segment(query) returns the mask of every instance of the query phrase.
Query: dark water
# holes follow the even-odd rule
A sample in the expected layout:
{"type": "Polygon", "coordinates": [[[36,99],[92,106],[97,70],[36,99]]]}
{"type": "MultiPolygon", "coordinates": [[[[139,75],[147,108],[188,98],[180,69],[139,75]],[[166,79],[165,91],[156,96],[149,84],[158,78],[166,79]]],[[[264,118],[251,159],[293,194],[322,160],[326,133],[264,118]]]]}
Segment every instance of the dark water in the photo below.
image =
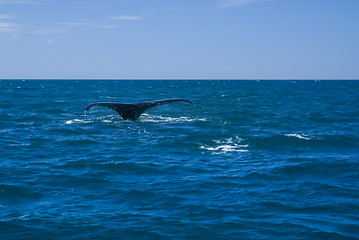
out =
{"type": "Polygon", "coordinates": [[[0,88],[0,239],[11,239],[359,239],[359,81],[118,81],[17,81],[1,80],[0,88]],[[84,114],[84,109],[88,104],[99,101],[138,102],[172,97],[190,99],[196,107],[180,101],[148,110],[137,122],[126,121],[110,109],[98,107],[84,114]]]}

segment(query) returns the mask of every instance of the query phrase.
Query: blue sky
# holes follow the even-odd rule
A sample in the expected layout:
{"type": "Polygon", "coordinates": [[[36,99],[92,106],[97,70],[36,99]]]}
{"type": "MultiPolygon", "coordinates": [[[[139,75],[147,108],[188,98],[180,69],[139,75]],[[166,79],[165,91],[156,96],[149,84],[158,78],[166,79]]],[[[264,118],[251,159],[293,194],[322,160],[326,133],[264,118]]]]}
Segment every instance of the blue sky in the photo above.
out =
{"type": "Polygon", "coordinates": [[[359,79],[359,0],[354,0],[0,0],[0,78],[64,78],[75,79],[80,78],[153,79],[359,79]]]}

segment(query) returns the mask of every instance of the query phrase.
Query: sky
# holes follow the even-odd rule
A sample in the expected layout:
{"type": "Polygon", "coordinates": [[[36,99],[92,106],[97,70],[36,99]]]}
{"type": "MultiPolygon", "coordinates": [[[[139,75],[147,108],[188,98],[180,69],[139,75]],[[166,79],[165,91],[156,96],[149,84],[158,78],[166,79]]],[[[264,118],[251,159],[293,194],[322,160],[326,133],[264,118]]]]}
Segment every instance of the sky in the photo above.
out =
{"type": "Polygon", "coordinates": [[[0,0],[0,79],[190,79],[359,79],[359,0],[0,0]]]}

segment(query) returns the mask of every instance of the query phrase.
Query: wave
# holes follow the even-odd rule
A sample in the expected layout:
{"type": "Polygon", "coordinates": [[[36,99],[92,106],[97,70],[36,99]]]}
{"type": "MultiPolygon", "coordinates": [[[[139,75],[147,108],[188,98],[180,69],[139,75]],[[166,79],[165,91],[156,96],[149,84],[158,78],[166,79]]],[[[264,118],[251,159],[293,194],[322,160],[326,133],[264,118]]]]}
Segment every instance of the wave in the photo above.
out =
{"type": "Polygon", "coordinates": [[[64,123],[67,124],[72,124],[76,123],[80,124],[85,123],[85,124],[93,122],[93,121],[86,120],[82,119],[74,119],[72,120],[68,120],[64,123]]]}
{"type": "Polygon", "coordinates": [[[178,117],[167,117],[159,115],[152,115],[148,114],[144,113],[146,114],[142,114],[140,118],[138,120],[141,122],[155,122],[159,123],[164,122],[204,122],[208,120],[205,118],[192,118],[184,116],[178,117]]]}
{"type": "MultiPolygon", "coordinates": [[[[350,160],[341,159],[341,160],[335,158],[332,160],[326,158],[324,159],[313,158],[311,159],[302,159],[296,163],[287,163],[279,165],[274,166],[270,173],[280,176],[290,178],[294,176],[304,178],[314,178],[312,179],[321,178],[335,178],[341,173],[340,175],[345,176],[343,173],[353,174],[352,173],[351,169],[356,169],[357,165],[354,161],[354,163],[350,160]]],[[[348,176],[349,178],[354,176],[348,176]]]]}
{"type": "Polygon", "coordinates": [[[339,149],[354,149],[354,147],[358,147],[358,140],[355,136],[341,135],[324,135],[312,136],[303,134],[293,133],[274,135],[261,137],[255,136],[249,136],[246,140],[251,147],[252,150],[259,150],[278,151],[287,152],[285,151],[300,152],[306,151],[309,152],[325,152],[336,151],[339,149]]]}
{"type": "MultiPolygon", "coordinates": [[[[154,115],[146,114],[146,113],[141,115],[141,117],[135,122],[140,122],[147,123],[145,122],[163,123],[167,122],[172,123],[178,123],[199,122],[204,122],[208,120],[205,118],[193,118],[184,116],[178,117],[169,117],[158,115],[154,115]]],[[[77,119],[79,118],[67,120],[66,119],[65,124],[87,124],[96,122],[109,123],[130,122],[134,122],[130,120],[125,120],[120,117],[119,115],[115,115],[111,114],[113,115],[106,115],[98,117],[89,116],[87,115],[82,119],[77,119]]]]}
{"type": "Polygon", "coordinates": [[[1,203],[2,202],[9,203],[16,203],[29,202],[29,201],[41,199],[44,196],[39,192],[30,190],[30,189],[23,187],[11,185],[4,184],[0,184],[0,199],[2,199],[1,203]]]}
{"type": "Polygon", "coordinates": [[[284,134],[284,136],[291,137],[293,137],[306,140],[311,140],[316,138],[312,137],[311,137],[307,135],[301,134],[284,134]]]}
{"type": "Polygon", "coordinates": [[[93,167],[111,172],[115,172],[116,173],[120,172],[123,174],[137,174],[141,175],[146,174],[157,174],[161,172],[161,168],[158,168],[158,166],[154,166],[151,164],[145,164],[117,161],[108,161],[106,162],[99,163],[95,166],[93,167]]]}
{"type": "Polygon", "coordinates": [[[115,123],[121,121],[125,121],[127,120],[123,120],[119,115],[110,114],[112,115],[96,116],[90,116],[85,114],[82,119],[77,118],[68,120],[65,121],[65,124],[78,124],[76,125],[88,124],[97,122],[108,123],[115,123]]]}
{"type": "Polygon", "coordinates": [[[307,152],[331,152],[340,150],[341,151],[348,150],[346,154],[358,153],[355,149],[359,149],[359,142],[356,136],[342,135],[308,135],[300,133],[285,133],[283,134],[278,134],[266,136],[255,136],[251,135],[247,136],[245,135],[241,136],[227,137],[220,139],[215,139],[208,143],[208,139],[203,139],[203,141],[198,142],[199,146],[199,149],[209,151],[215,154],[242,152],[253,152],[270,151],[286,153],[307,152]]]}
{"type": "Polygon", "coordinates": [[[219,154],[235,152],[248,152],[248,144],[242,144],[243,140],[243,139],[240,138],[236,136],[237,137],[231,137],[218,140],[213,140],[213,144],[207,145],[202,145],[198,148],[210,151],[214,154],[219,154]]]}

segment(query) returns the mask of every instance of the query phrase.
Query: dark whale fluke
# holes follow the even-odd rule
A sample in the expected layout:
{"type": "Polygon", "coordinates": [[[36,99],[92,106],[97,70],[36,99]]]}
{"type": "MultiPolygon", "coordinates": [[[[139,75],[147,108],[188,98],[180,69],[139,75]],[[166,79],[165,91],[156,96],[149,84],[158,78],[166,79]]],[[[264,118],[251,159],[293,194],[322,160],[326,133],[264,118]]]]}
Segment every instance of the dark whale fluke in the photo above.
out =
{"type": "Polygon", "coordinates": [[[132,104],[124,103],[119,103],[103,102],[90,104],[90,105],[86,107],[85,111],[86,111],[95,106],[101,106],[109,108],[115,110],[122,118],[126,120],[129,119],[134,121],[134,120],[138,119],[143,112],[150,108],[168,103],[176,102],[178,101],[182,101],[190,103],[194,105],[191,101],[183,99],[166,99],[164,100],[159,100],[150,102],[136,103],[132,104]]]}

